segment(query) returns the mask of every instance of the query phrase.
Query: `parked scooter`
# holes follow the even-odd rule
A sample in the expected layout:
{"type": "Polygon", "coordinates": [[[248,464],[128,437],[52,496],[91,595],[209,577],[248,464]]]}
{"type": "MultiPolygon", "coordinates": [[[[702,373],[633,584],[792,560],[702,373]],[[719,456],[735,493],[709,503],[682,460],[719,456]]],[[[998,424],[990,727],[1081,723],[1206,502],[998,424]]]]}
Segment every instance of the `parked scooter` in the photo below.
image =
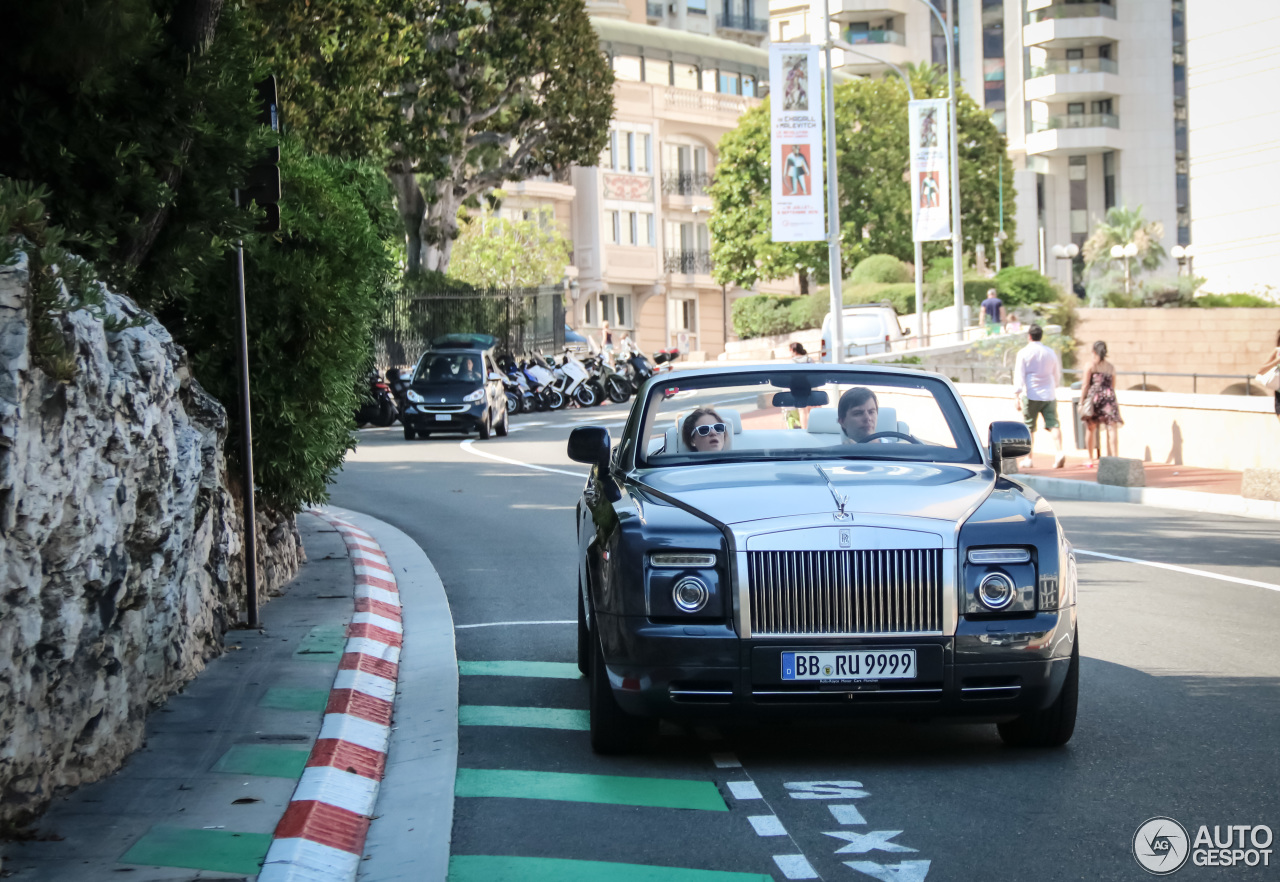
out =
{"type": "Polygon", "coordinates": [[[564,394],[558,383],[558,379],[551,365],[537,353],[532,353],[529,361],[522,363],[522,368],[531,385],[534,392],[541,400],[546,409],[557,410],[564,408],[569,400],[564,394]]]}
{"type": "Polygon", "coordinates": [[[400,415],[389,384],[382,379],[375,369],[368,376],[369,387],[366,398],[357,409],[354,415],[355,421],[358,426],[370,424],[380,427],[390,427],[400,415]]]}
{"type": "Polygon", "coordinates": [[[589,407],[599,403],[600,397],[597,388],[590,383],[590,374],[584,365],[566,349],[563,362],[552,370],[556,375],[555,386],[567,400],[572,400],[582,407],[589,407]]]}
{"type": "Polygon", "coordinates": [[[584,363],[592,373],[593,379],[600,387],[608,399],[616,403],[622,403],[628,400],[634,392],[634,388],[629,380],[615,368],[611,362],[610,353],[604,353],[599,356],[595,356],[584,359],[584,363]]]}

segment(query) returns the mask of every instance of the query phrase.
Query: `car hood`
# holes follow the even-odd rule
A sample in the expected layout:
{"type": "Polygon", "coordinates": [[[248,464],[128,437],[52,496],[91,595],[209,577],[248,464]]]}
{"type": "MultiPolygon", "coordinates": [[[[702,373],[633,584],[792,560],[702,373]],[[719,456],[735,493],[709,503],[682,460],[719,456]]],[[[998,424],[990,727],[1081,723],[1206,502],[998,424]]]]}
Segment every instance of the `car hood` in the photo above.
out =
{"type": "MultiPolygon", "coordinates": [[[[811,461],[742,463],[657,469],[637,475],[638,484],[725,524],[837,511],[837,504],[826,482],[811,461]]],[[[839,494],[848,495],[846,511],[854,515],[889,515],[957,521],[972,512],[991,493],[996,473],[985,465],[926,464],[909,462],[826,462],[819,462],[839,494]]]]}
{"type": "Polygon", "coordinates": [[[419,394],[425,399],[424,403],[429,404],[452,403],[462,403],[464,396],[470,394],[483,387],[481,383],[474,381],[438,381],[430,383],[413,383],[411,387],[413,391],[419,394]]]}

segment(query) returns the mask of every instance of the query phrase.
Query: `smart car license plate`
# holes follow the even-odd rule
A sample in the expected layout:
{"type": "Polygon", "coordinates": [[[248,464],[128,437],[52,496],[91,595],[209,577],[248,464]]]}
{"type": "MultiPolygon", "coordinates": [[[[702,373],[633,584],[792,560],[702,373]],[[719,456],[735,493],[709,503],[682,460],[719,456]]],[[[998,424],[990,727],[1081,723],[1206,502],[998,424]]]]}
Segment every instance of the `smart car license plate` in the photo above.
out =
{"type": "Polygon", "coordinates": [[[451,415],[446,413],[439,413],[435,415],[435,420],[440,421],[451,421],[451,415]]]}
{"type": "Polygon", "coordinates": [[[914,649],[902,650],[886,650],[826,651],[805,653],[793,652],[781,652],[783,681],[814,680],[850,680],[909,679],[917,677],[916,654],[914,649]]]}

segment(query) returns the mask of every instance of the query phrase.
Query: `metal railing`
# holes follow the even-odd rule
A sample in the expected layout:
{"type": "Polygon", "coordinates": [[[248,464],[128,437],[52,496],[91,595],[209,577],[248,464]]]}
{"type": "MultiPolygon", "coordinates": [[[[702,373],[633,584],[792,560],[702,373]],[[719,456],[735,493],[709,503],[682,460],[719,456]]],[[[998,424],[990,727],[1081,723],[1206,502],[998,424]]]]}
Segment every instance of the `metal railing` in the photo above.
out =
{"type": "Polygon", "coordinates": [[[1088,59],[1052,59],[1041,65],[1033,65],[1030,69],[1029,78],[1033,78],[1054,75],[1064,75],[1084,73],[1118,73],[1118,64],[1114,59],[1104,58],[1092,58],[1088,59]]]}
{"type": "Polygon", "coordinates": [[[665,253],[664,262],[664,271],[668,273],[697,274],[709,274],[713,267],[710,251],[668,249],[665,253]]]}
{"type": "Polygon", "coordinates": [[[1116,18],[1116,9],[1112,3],[1061,3],[1028,11],[1027,15],[1028,23],[1032,24],[1047,20],[1092,17],[1116,18]]]}
{"type": "Polygon", "coordinates": [[[759,100],[753,98],[706,92],[676,87],[671,87],[664,94],[664,104],[666,108],[699,112],[725,112],[740,115],[758,104],[759,100]]]}
{"type": "Polygon", "coordinates": [[[405,289],[396,292],[373,328],[375,361],[380,370],[393,366],[401,367],[415,364],[434,338],[451,333],[484,333],[496,336],[498,348],[511,353],[522,353],[534,350],[559,351],[564,343],[563,287],[559,285],[547,285],[542,287],[467,291],[415,290],[405,289]]]}
{"type": "Polygon", "coordinates": [[[750,15],[729,13],[716,16],[716,24],[717,28],[759,33],[767,33],[768,20],[756,18],[750,15]]]}
{"type": "Polygon", "coordinates": [[[707,172],[667,172],[662,174],[662,192],[667,195],[677,195],[686,196],[706,194],[706,188],[712,183],[712,175],[707,172]]]}
{"type": "Polygon", "coordinates": [[[844,37],[845,41],[853,45],[874,44],[886,44],[905,45],[905,38],[903,34],[893,30],[870,30],[868,31],[846,31],[844,37]]]}
{"type": "Polygon", "coordinates": [[[1103,127],[1116,129],[1120,128],[1118,115],[1107,113],[1091,113],[1089,114],[1070,114],[1050,116],[1046,121],[1029,120],[1028,131],[1032,133],[1050,130],[1103,127]]]}
{"type": "MultiPolygon", "coordinates": [[[[904,367],[917,367],[922,370],[944,374],[957,381],[963,381],[967,373],[969,382],[1001,383],[1012,382],[1013,366],[986,364],[953,364],[919,365],[905,364],[904,367]]],[[[1243,375],[1218,373],[1139,371],[1117,371],[1115,376],[1140,377],[1141,381],[1127,391],[1165,391],[1160,389],[1148,390],[1149,378],[1165,377],[1192,378],[1192,394],[1198,394],[1198,384],[1201,379],[1223,379],[1244,381],[1244,397],[1254,395],[1251,386],[1256,383],[1254,374],[1243,375]]],[[[1085,369],[1063,369],[1063,375],[1082,377],[1085,369]]]]}

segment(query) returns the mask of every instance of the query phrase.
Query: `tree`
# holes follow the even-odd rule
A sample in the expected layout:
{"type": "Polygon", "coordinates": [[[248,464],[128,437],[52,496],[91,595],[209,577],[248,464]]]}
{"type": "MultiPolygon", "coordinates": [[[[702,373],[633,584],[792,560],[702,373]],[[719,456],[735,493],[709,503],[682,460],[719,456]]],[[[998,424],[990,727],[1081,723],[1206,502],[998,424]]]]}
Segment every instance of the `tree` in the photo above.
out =
{"type": "Polygon", "coordinates": [[[391,132],[396,146],[391,170],[407,229],[409,270],[446,270],[458,229],[458,208],[503,183],[560,171],[575,163],[594,164],[606,141],[608,123],[613,114],[612,73],[602,53],[582,0],[488,0],[479,3],[456,0],[420,0],[414,24],[417,47],[402,69],[402,114],[391,132]]]}
{"type": "Polygon", "coordinates": [[[453,251],[449,275],[454,278],[479,287],[529,287],[560,280],[568,263],[571,246],[557,229],[551,209],[545,208],[529,219],[513,220],[485,212],[462,221],[459,235],[453,251]]]}
{"type": "Polygon", "coordinates": [[[1133,242],[1137,247],[1137,256],[1133,259],[1141,269],[1150,271],[1158,268],[1167,255],[1160,242],[1164,234],[1163,224],[1157,221],[1147,222],[1144,217],[1142,205],[1132,209],[1116,206],[1107,210],[1104,220],[1098,223],[1082,248],[1086,268],[1091,269],[1097,265],[1110,266],[1116,259],[1109,252],[1114,245],[1123,246],[1133,242]]]}
{"type": "Polygon", "coordinates": [[[410,53],[415,32],[411,25],[414,6],[412,0],[259,0],[250,6],[250,25],[256,49],[263,55],[263,68],[277,75],[284,130],[300,138],[310,152],[360,159],[386,160],[392,150],[389,131],[399,112],[398,93],[404,58],[410,53]]]}
{"type": "MultiPolygon", "coordinates": [[[[844,274],[863,259],[881,252],[909,262],[913,259],[908,168],[906,86],[897,80],[860,79],[835,87],[842,270],[844,274]]],[[[721,138],[719,158],[711,193],[714,202],[710,226],[716,280],[750,286],[761,280],[786,278],[807,267],[823,278],[828,272],[826,243],[777,243],[770,241],[771,219],[769,106],[767,101],[742,116],[736,129],[721,138]]],[[[965,250],[971,252],[977,243],[990,244],[1000,227],[999,208],[1000,165],[1004,182],[1004,229],[1010,234],[1005,253],[1011,260],[1014,247],[1013,169],[1007,154],[1007,143],[988,117],[968,96],[961,93],[958,117],[962,229],[965,250]]],[[[949,242],[924,243],[925,260],[949,253],[949,242]]],[[[912,83],[918,97],[932,97],[929,81],[912,83]]]]}

